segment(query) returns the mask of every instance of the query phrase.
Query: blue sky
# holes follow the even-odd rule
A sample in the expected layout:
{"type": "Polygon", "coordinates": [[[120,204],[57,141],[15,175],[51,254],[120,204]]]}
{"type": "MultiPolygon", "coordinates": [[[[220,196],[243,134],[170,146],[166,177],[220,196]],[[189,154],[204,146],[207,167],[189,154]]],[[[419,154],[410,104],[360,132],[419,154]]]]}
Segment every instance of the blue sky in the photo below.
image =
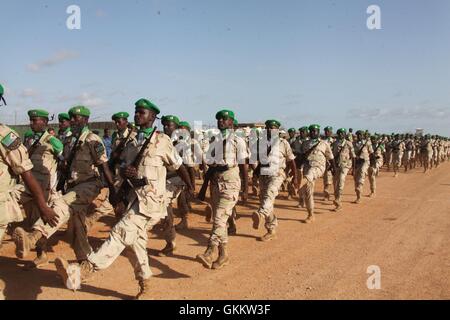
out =
{"type": "Polygon", "coordinates": [[[92,108],[92,120],[108,120],[113,112],[124,110],[132,113],[134,101],[145,96],[160,106],[163,114],[175,114],[188,121],[200,120],[213,125],[215,112],[225,106],[235,111],[240,122],[260,121],[270,118],[279,119],[285,127],[298,127],[312,123],[342,127],[364,128],[379,132],[410,131],[420,127],[430,132],[450,135],[450,1],[379,0],[289,1],[240,0],[142,1],[71,0],[25,1],[0,0],[2,40],[0,63],[0,82],[6,86],[9,106],[0,115],[3,123],[27,123],[27,109],[42,107],[54,113],[68,110],[71,106],[82,103],[92,108]],[[72,4],[80,5],[82,30],[66,29],[66,8],[72,4]],[[382,29],[371,31],[366,28],[367,7],[372,4],[380,5],[382,29]]]}

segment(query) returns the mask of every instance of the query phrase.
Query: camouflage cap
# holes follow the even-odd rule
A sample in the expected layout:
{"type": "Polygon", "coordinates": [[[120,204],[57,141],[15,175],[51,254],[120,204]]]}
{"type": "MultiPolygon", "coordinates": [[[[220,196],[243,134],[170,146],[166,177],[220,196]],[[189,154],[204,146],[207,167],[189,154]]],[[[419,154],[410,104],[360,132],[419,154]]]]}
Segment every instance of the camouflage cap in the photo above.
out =
{"type": "Polygon", "coordinates": [[[173,115],[166,115],[162,117],[161,120],[162,123],[170,122],[174,122],[177,125],[181,124],[180,123],[180,121],[178,117],[173,115]]]}
{"type": "Polygon", "coordinates": [[[125,112],[118,112],[112,115],[112,120],[116,120],[121,118],[128,119],[129,115],[129,113],[125,112]]]}
{"type": "Polygon", "coordinates": [[[45,111],[47,110],[38,109],[28,110],[28,115],[30,119],[38,117],[44,118],[48,119],[49,112],[45,111]]]}
{"type": "Polygon", "coordinates": [[[148,100],[144,98],[143,98],[136,101],[135,106],[136,110],[138,108],[142,108],[150,110],[155,112],[157,116],[160,113],[160,109],[154,104],[148,100]]]}
{"type": "Polygon", "coordinates": [[[87,107],[83,106],[76,106],[72,108],[68,112],[71,117],[76,115],[80,115],[85,117],[89,117],[90,115],[90,111],[87,107]]]}

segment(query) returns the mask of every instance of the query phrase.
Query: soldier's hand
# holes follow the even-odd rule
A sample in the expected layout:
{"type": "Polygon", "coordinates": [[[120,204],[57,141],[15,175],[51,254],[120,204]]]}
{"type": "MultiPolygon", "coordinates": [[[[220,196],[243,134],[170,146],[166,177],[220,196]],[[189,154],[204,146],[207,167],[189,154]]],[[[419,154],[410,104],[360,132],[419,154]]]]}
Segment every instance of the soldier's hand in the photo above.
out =
{"type": "Polygon", "coordinates": [[[40,214],[42,219],[45,223],[50,225],[52,227],[56,227],[58,223],[59,220],[57,215],[52,208],[47,207],[49,206],[45,206],[41,208],[40,209],[40,214]]]}
{"type": "Polygon", "coordinates": [[[136,168],[132,166],[129,166],[125,168],[124,173],[126,178],[136,178],[137,176],[137,170],[136,168]]]}

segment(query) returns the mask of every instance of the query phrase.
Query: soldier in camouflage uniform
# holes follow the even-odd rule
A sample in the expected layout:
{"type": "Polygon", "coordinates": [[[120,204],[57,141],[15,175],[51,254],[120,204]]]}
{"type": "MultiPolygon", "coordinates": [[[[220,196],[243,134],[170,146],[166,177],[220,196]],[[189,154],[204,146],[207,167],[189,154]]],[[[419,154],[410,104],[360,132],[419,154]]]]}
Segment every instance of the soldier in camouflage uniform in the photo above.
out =
{"type": "MultiPolygon", "coordinates": [[[[187,185],[191,187],[187,171],[182,164],[182,161],[168,136],[157,132],[153,124],[160,109],[147,99],[140,99],[135,103],[136,111],[135,119],[140,131],[126,146],[124,151],[125,157],[123,161],[121,174],[134,186],[125,196],[128,204],[122,217],[111,231],[109,237],[97,251],[89,254],[87,260],[83,261],[79,266],[81,273],[81,280],[85,281],[91,277],[95,271],[105,269],[111,265],[127,246],[132,249],[132,260],[136,279],[139,283],[140,290],[136,297],[138,299],[146,298],[150,290],[150,278],[152,274],[148,263],[147,244],[148,238],[147,231],[157,224],[167,214],[165,198],[166,168],[176,170],[187,185]],[[134,162],[145,142],[149,141],[142,153],[142,158],[136,168],[134,162]]],[[[69,275],[68,270],[70,266],[66,260],[58,257],[55,261],[58,273],[66,284],[69,275]]]]}
{"type": "MultiPolygon", "coordinates": [[[[331,166],[327,163],[327,166],[323,177],[324,193],[324,200],[330,200],[330,190],[333,184],[333,173],[330,171],[332,170],[331,166]]],[[[330,126],[328,126],[324,128],[324,133],[325,135],[323,141],[329,144],[330,149],[334,141],[333,134],[333,128],[330,126]]]]}
{"type": "MultiPolygon", "coordinates": [[[[47,130],[49,113],[44,110],[35,109],[28,112],[31,128],[33,133],[28,152],[30,159],[33,164],[32,174],[39,183],[44,193],[46,201],[49,202],[57,196],[56,186],[57,182],[57,171],[58,161],[62,159],[63,143],[55,137],[49,134],[47,130]]],[[[32,225],[38,220],[40,216],[33,201],[33,195],[23,185],[23,188],[15,190],[23,205],[28,217],[28,224],[32,225]]],[[[34,265],[39,266],[45,264],[48,260],[45,251],[46,245],[45,241],[41,241],[37,247],[38,256],[34,261],[34,265]]],[[[15,229],[13,237],[16,241],[25,234],[25,230],[21,226],[15,229]]],[[[23,257],[22,252],[16,252],[17,256],[23,257]]]]}
{"type": "Polygon", "coordinates": [[[376,178],[379,173],[379,171],[383,164],[383,154],[385,150],[384,143],[380,140],[378,136],[375,135],[371,137],[371,141],[373,152],[370,156],[370,161],[369,165],[368,174],[370,185],[371,192],[369,198],[375,196],[376,192],[376,178]]]}
{"type": "Polygon", "coordinates": [[[357,198],[354,203],[360,203],[361,199],[361,195],[365,181],[365,178],[368,172],[369,164],[369,160],[370,156],[373,152],[372,146],[370,140],[365,138],[365,133],[359,129],[356,133],[356,139],[353,143],[356,156],[354,162],[354,173],[355,191],[357,198]]]}
{"type": "Polygon", "coordinates": [[[302,205],[305,201],[308,214],[308,218],[303,222],[310,223],[314,221],[314,191],[315,181],[324,175],[327,161],[330,161],[331,166],[335,169],[334,157],[330,145],[320,139],[320,126],[316,124],[309,126],[310,139],[304,142],[302,157],[305,159],[304,166],[304,178],[306,179],[306,183],[301,188],[299,192],[302,205]]]}
{"type": "Polygon", "coordinates": [[[70,117],[68,113],[59,113],[58,116],[59,125],[58,138],[63,144],[68,136],[69,138],[72,134],[70,126],[70,117]]]}
{"type": "MultiPolygon", "coordinates": [[[[16,190],[23,190],[23,186],[17,183],[19,177],[21,178],[25,187],[33,197],[33,202],[39,211],[41,219],[51,226],[56,226],[58,222],[58,218],[54,210],[49,207],[45,196],[41,186],[32,173],[33,164],[29,158],[28,153],[18,134],[7,126],[0,124],[0,173],[0,196],[0,248],[8,225],[10,223],[23,221],[23,216],[21,208],[21,202],[20,193],[16,190]]],[[[0,102],[6,103],[3,97],[4,89],[0,84],[0,102]]]]}
{"type": "Polygon", "coordinates": [[[265,221],[265,226],[267,233],[258,239],[261,241],[268,241],[276,238],[276,228],[278,224],[276,215],[274,213],[274,208],[275,200],[278,194],[281,185],[286,177],[286,168],[290,169],[295,189],[298,189],[297,181],[298,181],[294,155],[290,146],[287,140],[280,137],[276,134],[281,126],[280,122],[276,120],[268,120],[265,122],[266,128],[266,139],[262,138],[258,140],[257,150],[251,150],[258,152],[257,158],[258,162],[260,193],[260,204],[258,209],[252,216],[254,229],[259,229],[262,221],[265,221]],[[267,159],[261,159],[260,154],[265,151],[267,154],[267,159]]]}
{"type": "Polygon", "coordinates": [[[390,147],[391,145],[392,158],[394,173],[394,177],[397,177],[399,169],[402,163],[403,156],[405,149],[405,144],[402,139],[400,135],[401,134],[396,134],[393,141],[391,142],[390,147]]]}
{"type": "Polygon", "coordinates": [[[15,230],[16,251],[19,257],[26,257],[40,239],[44,237],[48,239],[67,222],[71,220],[69,236],[71,237],[71,244],[79,261],[85,260],[92,250],[87,235],[86,216],[92,211],[92,204],[99,194],[103,187],[102,174],[114,197],[114,181],[108,166],[105,148],[100,137],[91,132],[87,126],[90,114],[90,110],[83,106],[77,106],[70,109],[72,134],[71,141],[64,146],[64,158],[66,162],[73,156],[70,168],[65,168],[69,174],[63,196],[56,199],[52,202],[52,206],[57,214],[59,222],[57,226],[48,226],[40,219],[34,224],[32,233],[28,233],[21,230],[15,230]]]}
{"type": "Polygon", "coordinates": [[[351,142],[346,139],[347,135],[346,131],[343,127],[337,130],[337,139],[333,142],[331,146],[336,164],[336,171],[333,177],[334,181],[334,193],[335,197],[334,204],[336,206],[335,211],[338,211],[342,209],[341,200],[342,194],[344,189],[345,181],[347,175],[352,166],[353,159],[355,158],[355,154],[353,146],[351,142]]]}
{"type": "Polygon", "coordinates": [[[228,240],[227,227],[227,222],[233,211],[238,199],[241,188],[241,179],[240,170],[242,173],[244,191],[242,199],[245,203],[247,199],[248,181],[248,171],[247,166],[248,153],[246,144],[244,140],[231,131],[235,117],[234,112],[230,110],[221,110],[216,115],[217,125],[220,131],[220,133],[210,145],[207,155],[207,163],[214,171],[210,182],[212,195],[213,221],[213,228],[206,251],[202,254],[197,255],[197,259],[207,268],[219,269],[228,264],[229,260],[227,249],[228,240]],[[212,262],[217,251],[219,247],[219,255],[216,261],[212,262]]]}

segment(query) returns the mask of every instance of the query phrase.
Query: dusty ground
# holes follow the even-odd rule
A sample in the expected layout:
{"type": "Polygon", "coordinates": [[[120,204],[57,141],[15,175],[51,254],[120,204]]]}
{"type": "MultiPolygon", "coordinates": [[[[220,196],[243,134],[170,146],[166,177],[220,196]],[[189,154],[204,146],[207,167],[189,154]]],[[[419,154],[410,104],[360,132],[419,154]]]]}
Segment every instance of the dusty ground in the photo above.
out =
{"type": "MultiPolygon", "coordinates": [[[[365,197],[360,205],[352,204],[354,197],[352,176],[348,176],[342,213],[331,213],[332,204],[321,201],[321,182],[316,187],[317,218],[314,224],[308,225],[301,222],[306,216],[305,210],[296,208],[296,201],[286,201],[283,192],[275,205],[279,221],[279,235],[277,240],[266,243],[256,241],[256,237],[263,234],[264,230],[253,230],[251,226],[251,213],[257,206],[256,198],[251,198],[247,207],[239,206],[238,235],[230,238],[231,264],[219,271],[208,270],[195,261],[196,254],[203,252],[206,245],[211,225],[205,222],[203,206],[194,206],[195,213],[191,215],[191,229],[178,236],[178,250],[174,257],[156,257],[156,250],[163,247],[164,243],[157,234],[151,234],[148,247],[151,267],[154,273],[152,298],[157,299],[450,299],[450,163],[446,163],[426,174],[421,174],[421,168],[394,178],[391,173],[383,171],[378,180],[378,195],[373,200],[365,197]],[[381,268],[381,290],[369,290],[365,284],[368,278],[367,267],[375,264],[381,268]]],[[[138,291],[131,265],[126,257],[122,256],[108,269],[97,274],[91,282],[75,293],[64,288],[56,276],[53,261],[57,253],[71,259],[73,254],[61,231],[57,236],[50,254],[51,262],[47,267],[27,271],[22,260],[15,259],[13,242],[7,241],[0,256],[0,277],[6,284],[5,293],[8,299],[129,299],[138,291]]],[[[93,243],[98,246],[108,234],[110,218],[106,217],[91,231],[93,243]]]]}

